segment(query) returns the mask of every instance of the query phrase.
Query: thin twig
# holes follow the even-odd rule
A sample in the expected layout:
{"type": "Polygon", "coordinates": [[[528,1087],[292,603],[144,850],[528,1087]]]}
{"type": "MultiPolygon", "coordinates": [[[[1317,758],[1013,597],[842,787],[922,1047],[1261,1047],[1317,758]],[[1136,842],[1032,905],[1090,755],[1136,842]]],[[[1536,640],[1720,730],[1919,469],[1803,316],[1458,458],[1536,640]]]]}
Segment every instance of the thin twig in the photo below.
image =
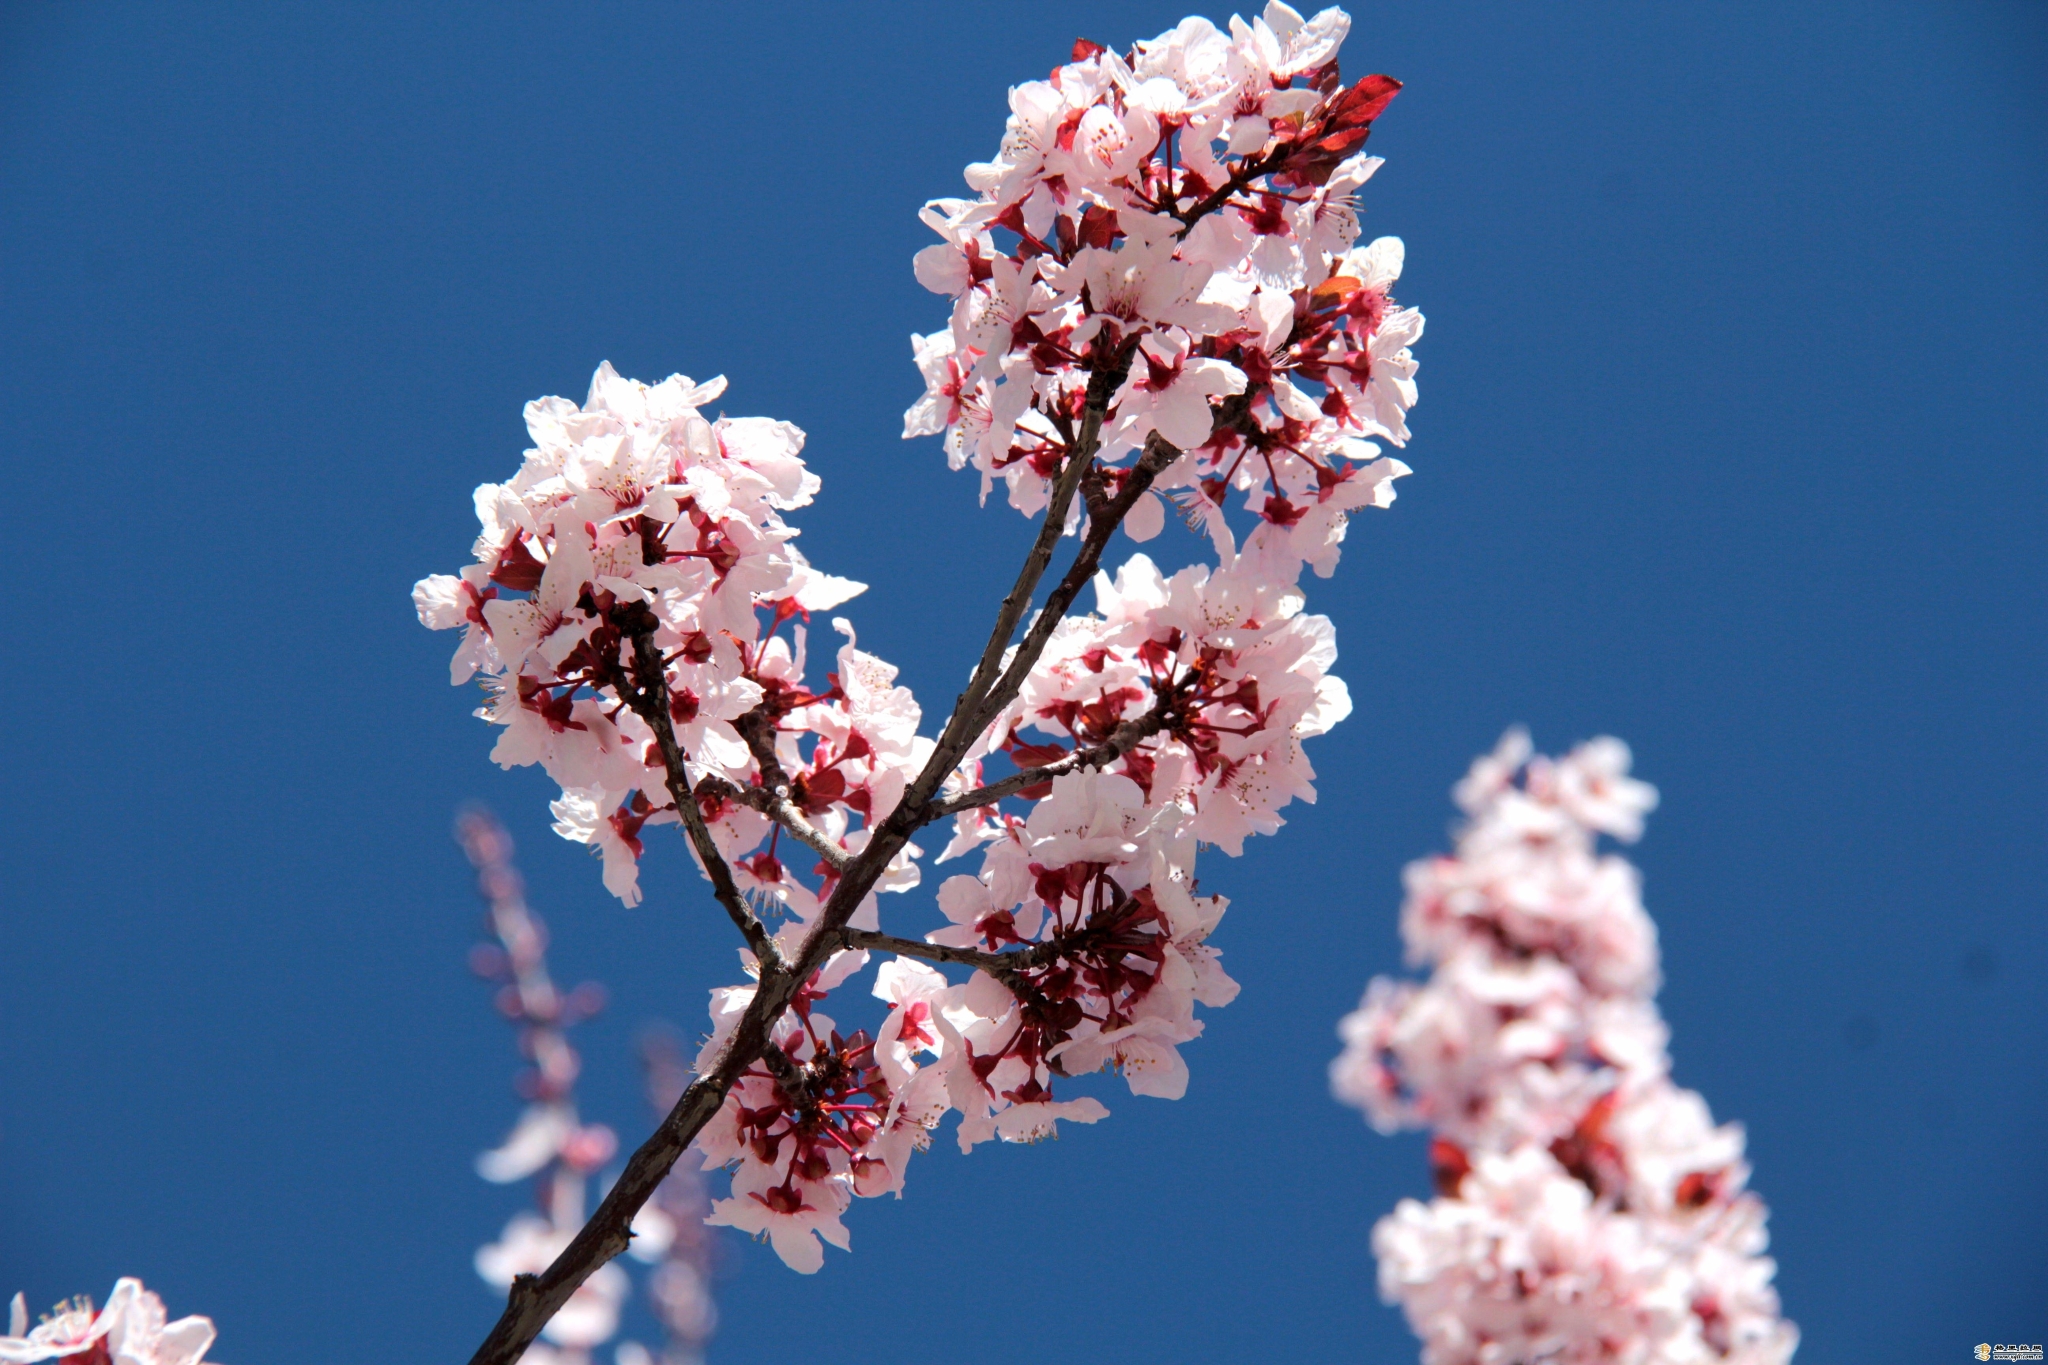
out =
{"type": "Polygon", "coordinates": [[[1251,182],[1277,168],[1286,157],[1277,151],[1272,155],[1242,162],[1229,180],[1186,212],[1176,206],[1167,208],[1168,213],[1182,225],[1175,237],[1183,239],[1203,217],[1225,206],[1234,195],[1249,189],[1251,182]]]}
{"type": "Polygon", "coordinates": [[[697,789],[749,807],[769,817],[818,854],[821,860],[835,873],[843,872],[852,856],[828,835],[809,821],[801,810],[787,796],[785,789],[773,791],[761,786],[741,787],[712,773],[699,781],[697,789]]]}
{"type": "MultiPolygon", "coordinates": [[[[1080,437],[1069,449],[1067,462],[1053,488],[1038,534],[1013,586],[1004,600],[966,691],[961,695],[914,790],[933,774],[939,755],[956,746],[963,752],[984,726],[972,722],[981,702],[1002,671],[1004,656],[1063,535],[1066,512],[1084,476],[1091,472],[1100,442],[1100,425],[1110,400],[1122,382],[1128,363],[1127,356],[1123,363],[1094,372],[1089,382],[1080,437]]],[[[915,806],[930,798],[928,790],[920,800],[903,803],[915,806]]],[[[938,770],[939,781],[950,768],[938,770]]]]}
{"type": "MultiPolygon", "coordinates": [[[[1065,956],[1090,947],[1097,934],[1096,917],[1091,915],[1088,925],[1018,949],[1000,952],[956,947],[850,927],[840,931],[839,940],[846,947],[874,951],[883,951],[934,962],[972,967],[999,980],[1021,999],[1037,994],[1021,974],[1050,964],[1065,956]]],[[[1103,914],[1112,922],[1130,905],[1130,896],[1119,894],[1103,914]]]]}
{"type": "Polygon", "coordinates": [[[1085,768],[1100,768],[1121,758],[1146,739],[1171,726],[1178,717],[1178,709],[1185,696],[1182,683],[1174,683],[1159,692],[1153,706],[1142,716],[1121,722],[1108,738],[1094,745],[1079,748],[1052,763],[1022,770],[998,781],[954,796],[933,801],[928,808],[933,819],[969,809],[990,805],[1042,783],[1085,768]]]}
{"type": "Polygon", "coordinates": [[[981,699],[970,731],[977,736],[1013,701],[1065,612],[1096,572],[1102,550],[1131,507],[1147,491],[1155,478],[1180,457],[1182,452],[1154,432],[1118,494],[1090,517],[1090,525],[1075,559],[1030,626],[1003,673],[981,699]]]}
{"type": "Polygon", "coordinates": [[[1018,971],[1042,964],[1036,960],[1028,960],[1026,951],[1000,953],[935,944],[920,940],[908,939],[875,931],[848,928],[842,932],[842,940],[848,947],[876,951],[884,951],[930,961],[971,967],[1002,979],[1018,971]]]}
{"type": "Polygon", "coordinates": [[[766,973],[780,962],[772,937],[747,904],[709,832],[687,776],[684,755],[676,739],[671,721],[665,667],[653,639],[656,624],[652,612],[643,609],[644,619],[633,623],[630,634],[634,652],[633,686],[625,700],[653,731],[663,759],[666,785],[687,836],[713,886],[715,896],[737,926],[766,973]]]}

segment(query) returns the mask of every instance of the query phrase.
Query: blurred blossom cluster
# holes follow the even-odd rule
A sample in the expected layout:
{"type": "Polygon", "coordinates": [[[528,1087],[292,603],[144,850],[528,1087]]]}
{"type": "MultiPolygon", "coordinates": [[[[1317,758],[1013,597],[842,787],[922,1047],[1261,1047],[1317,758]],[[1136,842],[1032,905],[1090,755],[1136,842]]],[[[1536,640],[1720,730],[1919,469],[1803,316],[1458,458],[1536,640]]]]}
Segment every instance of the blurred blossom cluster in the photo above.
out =
{"type": "MultiPolygon", "coordinates": [[[[701,1178],[687,1167],[679,1167],[664,1180],[634,1223],[635,1254],[655,1264],[644,1285],[647,1302],[665,1330],[666,1342],[658,1352],[633,1342],[621,1344],[617,1365],[699,1365],[719,1321],[710,1281],[718,1263],[717,1235],[705,1223],[710,1203],[701,1178]]],[[[678,1040],[665,1030],[653,1030],[641,1040],[648,1103],[657,1116],[667,1114],[691,1079],[686,1056],[678,1040]]]]}
{"type": "Polygon", "coordinates": [[[1532,755],[1528,735],[1515,729],[1458,784],[1455,797],[1468,818],[1452,853],[1409,865],[1401,928],[1411,962],[1434,969],[1425,983],[1377,979],[1340,1029],[1346,1047],[1330,1068],[1334,1090],[1383,1132],[1427,1126],[1438,1197],[1405,1201],[1373,1231],[1383,1296],[1401,1305],[1424,1344],[1425,1365],[1486,1365],[1525,1361],[1780,1365],[1793,1354],[1798,1331],[1780,1317],[1760,1198],[1749,1192],[1741,1126],[1715,1125],[1703,1098],[1671,1081],[1667,1031],[1653,1000],[1659,983],[1657,942],[1633,865],[1595,845],[1599,835],[1633,842],[1657,793],[1629,775],[1630,752],[1618,739],[1595,739],[1558,760],[1532,755]]]}

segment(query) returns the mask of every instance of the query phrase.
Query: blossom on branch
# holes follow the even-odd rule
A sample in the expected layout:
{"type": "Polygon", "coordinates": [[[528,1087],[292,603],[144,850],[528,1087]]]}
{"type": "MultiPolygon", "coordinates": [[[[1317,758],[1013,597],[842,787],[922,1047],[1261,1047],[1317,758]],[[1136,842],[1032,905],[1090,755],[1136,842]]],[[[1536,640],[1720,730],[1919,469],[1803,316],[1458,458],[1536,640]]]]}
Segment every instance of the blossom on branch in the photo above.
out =
{"type": "Polygon", "coordinates": [[[1379,163],[1360,149],[1400,84],[1382,75],[1344,84],[1336,62],[1350,20],[1335,8],[1306,19],[1276,0],[1251,22],[1192,19],[1121,54],[1084,40],[1049,79],[1015,87],[1000,150],[965,173],[972,198],[932,200],[921,216],[940,238],[913,261],[917,281],[949,302],[948,325],[912,342],[926,394],[904,414],[905,436],[942,435],[946,458],[1041,524],[978,660],[935,738],[893,666],[858,648],[852,625],[822,677],[810,656],[810,618],[862,590],[804,562],[785,517],[818,491],[787,423],[702,416],[723,382],[639,385],[600,368],[587,401],[529,404],[533,448],[513,480],[478,489],[476,564],[420,583],[414,600],[425,625],[463,631],[453,676],[484,675],[502,765],[541,764],[561,787],[556,830],[598,852],[613,894],[635,903],[649,828],[674,823],[743,942],[745,982],[716,988],[694,1079],[624,1169],[582,1239],[534,1279],[518,1281],[478,1361],[506,1365],[628,1240],[625,1230],[688,1144],[733,1182],[708,1219],[764,1237],[793,1269],[818,1271],[855,1198],[903,1193],[907,1163],[955,1112],[957,1145],[1040,1140],[1109,1112],[1074,1079],[1110,1071],[1134,1094],[1176,1099],[1191,1082],[1182,1050],[1238,991],[1209,941],[1227,902],[1197,885],[1197,851],[1206,842],[1233,856],[1316,789],[1304,745],[1350,713],[1329,619],[1308,613],[1301,572],[1333,573],[1352,511],[1389,506],[1406,467],[1374,442],[1404,443],[1421,317],[1391,299],[1403,252],[1392,237],[1360,246],[1358,194],[1379,163]],[[979,855],[976,870],[946,879],[921,937],[884,932],[879,896],[920,885],[918,832],[952,816],[953,837],[934,862],[979,855]],[[1101,560],[1116,531],[1156,539],[1170,500],[1213,560],[1168,572],[1142,554],[1111,570],[1101,560]],[[834,1019],[867,1003],[842,992],[877,954],[878,1023],[834,1019]],[[1092,582],[1095,613],[1068,615],[1092,582]],[[1076,547],[1053,579],[1062,537],[1076,547]]]}
{"type": "Polygon", "coordinates": [[[1527,735],[1514,729],[1455,790],[1468,819],[1453,854],[1410,864],[1401,930],[1412,962],[1435,968],[1425,984],[1378,979],[1339,1029],[1347,1047],[1331,1066],[1332,1088],[1383,1132],[1429,1126],[1438,1198],[1403,1201],[1373,1232],[1383,1297],[1403,1307],[1431,1365],[1475,1365],[1533,1361],[1783,1365],[1799,1336],[1780,1316],[1760,1199],[1749,1191],[1741,1126],[1714,1124],[1702,1097],[1670,1080],[1666,1030],[1654,1003],[1658,972],[1655,930],[1641,904],[1636,869],[1595,845],[1600,834],[1632,842],[1657,793],[1629,775],[1628,748],[1615,738],[1594,739],[1560,760],[1532,756],[1527,735]]]}
{"type": "MultiPolygon", "coordinates": [[[[688,761],[692,783],[708,776],[740,789],[793,785],[795,802],[844,850],[853,823],[886,811],[930,746],[915,737],[918,712],[908,693],[876,681],[888,667],[849,646],[839,656],[852,693],[834,683],[814,691],[803,681],[804,621],[861,593],[864,585],[817,571],[796,551],[782,513],[810,503],[820,483],[799,458],[804,435],[790,424],[759,418],[704,419],[697,406],[723,393],[723,379],[697,384],[679,375],[652,387],[622,378],[601,366],[583,406],[552,397],[527,405],[528,429],[536,443],[515,479],[476,491],[482,531],[469,570],[422,580],[413,594],[424,625],[465,630],[454,671],[458,682],[481,669],[492,700],[478,715],[504,729],[492,756],[505,767],[539,764],[561,785],[555,830],[603,855],[605,885],[627,905],[637,904],[646,827],[680,822],[659,732],[665,730],[688,761]],[[641,668],[634,650],[644,636],[660,660],[658,679],[641,668]],[[820,743],[810,755],[799,747],[807,735],[820,743]]],[[[737,863],[773,834],[768,820],[739,818],[725,800],[704,798],[697,816],[721,833],[722,855],[737,863]]]]}
{"type": "Polygon", "coordinates": [[[72,1362],[76,1365],[204,1365],[203,1358],[217,1335],[211,1319],[194,1315],[170,1322],[162,1300],[135,1278],[119,1278],[104,1307],[96,1311],[90,1297],[82,1295],[60,1304],[31,1329],[24,1295],[16,1294],[11,1302],[6,1336],[0,1336],[0,1365],[32,1365],[39,1361],[72,1362]]]}
{"type": "MultiPolygon", "coordinates": [[[[1361,244],[1356,195],[1381,162],[1360,150],[1400,83],[1379,75],[1343,86],[1336,58],[1351,21],[1337,8],[1306,19],[1277,0],[1251,23],[1234,18],[1226,32],[1196,17],[1122,55],[1085,41],[1048,78],[1011,89],[1011,118],[996,158],[966,171],[977,200],[934,199],[922,216],[944,240],[918,254],[918,281],[954,301],[951,328],[911,340],[928,392],[905,414],[906,437],[944,431],[950,462],[980,470],[984,497],[998,478],[1027,516],[1045,506],[1047,482],[1080,431],[1091,376],[1112,371],[1123,379],[1102,417],[1104,459],[1126,458],[1156,432],[1183,453],[1157,484],[1217,505],[1234,489],[1262,521],[1289,528],[1368,468],[1363,486],[1382,489],[1407,466],[1380,456],[1372,437],[1405,444],[1422,315],[1391,301],[1404,253],[1394,237],[1361,244]]],[[[1346,496],[1308,529],[1319,541],[1298,556],[1328,574],[1347,510],[1392,500],[1346,496]]]]}

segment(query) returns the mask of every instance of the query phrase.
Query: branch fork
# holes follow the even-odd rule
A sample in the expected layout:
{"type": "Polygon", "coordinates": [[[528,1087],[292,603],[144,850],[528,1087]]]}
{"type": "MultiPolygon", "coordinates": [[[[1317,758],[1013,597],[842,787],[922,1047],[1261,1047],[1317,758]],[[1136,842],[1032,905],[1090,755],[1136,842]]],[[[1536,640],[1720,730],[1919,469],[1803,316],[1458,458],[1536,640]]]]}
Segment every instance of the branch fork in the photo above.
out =
{"type": "MultiPolygon", "coordinates": [[[[967,808],[965,796],[937,802],[936,793],[990,723],[1014,700],[1057,625],[1095,573],[1107,543],[1130,509],[1182,452],[1154,434],[1112,495],[1096,464],[1104,417],[1129,365],[1123,353],[1091,372],[1081,423],[1051,492],[1038,535],[1000,609],[973,676],[922,769],[858,853],[849,856],[807,820],[791,800],[764,716],[750,716],[738,727],[762,771],[762,786],[743,788],[714,777],[692,784],[670,715],[664,661],[653,640],[658,623],[646,605],[619,614],[634,655],[624,700],[653,730],[682,827],[722,906],[761,964],[757,992],[710,1070],[688,1086],[653,1134],[639,1147],[586,1225],[542,1275],[515,1278],[505,1311],[470,1365],[514,1365],[550,1319],[594,1270],[628,1248],[632,1219],[748,1068],[778,1055],[792,1072],[796,1065],[772,1044],[772,1030],[798,991],[841,947],[873,947],[976,967],[1017,990],[1041,946],[1005,955],[952,949],[848,928],[848,921],[914,832],[951,811],[967,808]],[[698,793],[739,801],[768,815],[822,857],[839,877],[820,915],[793,956],[785,957],[745,899],[704,823],[698,793]],[[1084,497],[1086,529],[1073,560],[1012,651],[1011,644],[1063,536],[1068,510],[1077,494],[1084,497]]],[[[1051,766],[967,794],[985,805],[1050,776],[1112,761],[1168,722],[1166,710],[1119,727],[1109,740],[1051,766]]],[[[1219,411],[1219,426],[1235,419],[1219,411]]]]}

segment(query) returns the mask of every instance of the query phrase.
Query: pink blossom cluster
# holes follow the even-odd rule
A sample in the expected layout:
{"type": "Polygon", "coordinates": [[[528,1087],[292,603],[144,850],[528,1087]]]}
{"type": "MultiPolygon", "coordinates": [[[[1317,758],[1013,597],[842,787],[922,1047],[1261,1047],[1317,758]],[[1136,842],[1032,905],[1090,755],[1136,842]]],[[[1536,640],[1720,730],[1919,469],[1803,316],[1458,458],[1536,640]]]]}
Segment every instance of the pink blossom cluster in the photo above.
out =
{"type": "Polygon", "coordinates": [[[1332,573],[1351,510],[1389,506],[1406,467],[1370,439],[1405,442],[1421,315],[1390,300],[1403,249],[1392,237],[1360,246],[1356,194],[1380,163],[1359,150],[1399,83],[1377,76],[1344,86],[1336,58],[1350,21],[1337,9],[1307,19],[1275,2],[1253,23],[1191,20],[1122,56],[1085,42],[1049,80],[1017,87],[1001,152],[967,172],[978,198],[926,207],[943,240],[916,258],[917,278],[954,301],[951,328],[913,341],[929,391],[906,419],[906,435],[935,434],[1028,516],[1060,505],[1044,544],[1087,523],[1094,554],[1116,524],[1141,541],[1164,530],[1166,490],[1215,562],[1167,571],[1143,554],[1094,577],[1095,613],[1035,620],[999,659],[942,756],[892,667],[846,641],[822,683],[806,681],[806,621],[861,589],[805,564],[782,517],[816,492],[787,424],[700,416],[717,385],[635,385],[602,368],[582,408],[555,398],[528,406],[535,446],[514,481],[478,490],[477,564],[415,589],[425,624],[465,630],[454,673],[487,675],[501,764],[541,762],[563,788],[556,829],[603,852],[608,886],[631,904],[645,826],[680,821],[719,899],[747,936],[750,982],[717,989],[697,1073],[732,1080],[695,1144],[705,1165],[733,1172],[708,1221],[765,1237],[792,1268],[817,1271],[853,1198],[902,1193],[907,1162],[951,1113],[963,1151],[992,1138],[1029,1142],[1107,1114],[1098,1099],[1054,1093],[1064,1079],[1110,1069],[1136,1094],[1178,1098],[1189,1081],[1181,1049],[1237,991],[1207,941],[1227,903],[1196,888],[1196,850],[1278,830],[1287,804],[1316,796],[1303,744],[1350,713],[1330,621],[1306,612],[1302,567],[1332,573]],[[939,887],[940,926],[916,940],[882,934],[876,895],[918,885],[917,847],[905,841],[859,900],[834,894],[862,849],[950,815],[954,833],[937,862],[978,853],[979,868],[939,887]],[[824,1007],[874,952],[893,953],[874,976],[880,1024],[842,1027],[824,1007]],[[720,1073],[748,1025],[759,1058],[720,1073]],[[919,804],[888,827],[915,781],[919,804]]]}
{"type": "Polygon", "coordinates": [[[119,1278],[104,1307],[96,1310],[88,1295],[64,1301],[31,1329],[24,1295],[16,1294],[11,1303],[6,1336],[0,1336],[0,1365],[34,1365],[39,1362],[79,1365],[201,1365],[217,1334],[211,1319],[194,1315],[170,1322],[162,1300],[135,1278],[119,1278]]]}
{"type": "Polygon", "coordinates": [[[1797,1328],[1780,1318],[1760,1199],[1748,1190],[1742,1127],[1715,1124],[1703,1099],[1671,1081],[1667,1031],[1653,1000],[1659,983],[1655,927],[1642,906],[1637,870],[1596,843],[1600,835],[1633,842],[1657,793],[1629,776],[1630,752],[1618,739],[1595,739],[1558,760],[1532,755],[1527,734],[1515,729],[1458,784],[1456,799],[1469,818],[1452,853],[1410,864],[1401,930],[1412,962],[1434,968],[1426,983],[1377,979],[1340,1029],[1346,1047],[1330,1068],[1334,1090],[1383,1132],[1428,1126],[1438,1197],[1403,1201],[1373,1232],[1383,1296],[1403,1307],[1431,1365],[1497,1365],[1534,1361],[1781,1365],[1797,1347],[1797,1328]]]}
{"type": "MultiPolygon", "coordinates": [[[[843,1034],[815,1004],[863,963],[865,952],[842,953],[798,998],[775,1032],[782,1055],[804,1078],[797,1086],[768,1065],[749,1070],[698,1142],[706,1164],[733,1165],[733,1197],[716,1203],[711,1221],[768,1237],[787,1264],[808,1274],[822,1265],[821,1237],[842,1249],[849,1243],[840,1217],[853,1197],[902,1192],[905,1165],[950,1111],[961,1115],[957,1138],[963,1152],[986,1140],[1033,1141],[1052,1135],[1060,1118],[1093,1123],[1108,1113],[1095,1098],[1056,1099],[1054,1078],[1115,1068],[1133,1093],[1178,1099],[1189,1077],[1176,1047],[1201,1033],[1194,1005],[1225,1005],[1238,991],[1204,941],[1226,907],[1222,898],[1194,895],[1189,811],[1174,803],[1150,803],[1136,783],[1120,774],[1083,769],[1052,778],[1050,792],[987,844],[981,876],[955,876],[940,887],[939,908],[951,923],[925,938],[982,965],[964,984],[909,956],[897,956],[880,967],[872,992],[890,1006],[879,1031],[843,1034]]],[[[708,1067],[754,990],[738,987],[714,993],[714,1030],[698,1065],[708,1067]]]]}
{"type": "MultiPolygon", "coordinates": [[[[912,342],[929,391],[906,417],[906,436],[944,432],[951,462],[1006,479],[1012,504],[1029,516],[1047,507],[1052,480],[1096,421],[1105,490],[1118,488],[1118,461],[1159,439],[1176,455],[1158,480],[1208,532],[1219,562],[1166,575],[1143,554],[1096,580],[1097,613],[1059,621],[1013,702],[997,714],[946,787],[951,796],[987,789],[985,763],[1042,778],[1004,792],[1029,804],[1017,812],[992,799],[960,809],[944,859],[979,851],[980,874],[947,879],[937,898],[949,925],[925,937],[978,969],[965,983],[904,955],[882,967],[873,991],[891,1006],[879,1030],[843,1033],[815,1005],[863,960],[851,951],[833,962],[776,1028],[781,1061],[750,1069],[699,1142],[707,1163],[733,1166],[734,1190],[713,1219],[766,1236],[795,1269],[817,1270],[824,1242],[848,1245],[841,1216],[853,1197],[901,1192],[906,1161],[952,1111],[963,1151],[992,1137],[1025,1142],[1108,1112],[1094,1098],[1056,1098],[1055,1079],[1110,1068],[1137,1094],[1178,1098],[1189,1077],[1178,1047],[1201,1033],[1195,1005],[1225,1005],[1237,992],[1206,941],[1226,902],[1194,893],[1197,843],[1239,852],[1246,835],[1277,830],[1283,805],[1315,794],[1301,743],[1349,714],[1329,621],[1302,613],[1301,565],[1332,571],[1350,509],[1389,505],[1402,466],[1364,436],[1404,441],[1420,315],[1389,304],[1402,250],[1392,238],[1359,250],[1354,193],[1379,163],[1355,151],[1397,85],[1380,77],[1343,89],[1334,62],[1349,20],[1333,9],[1308,22],[1277,3],[1227,34],[1196,18],[1123,57],[1086,43],[1048,80],[1013,89],[1010,126],[997,161],[968,169],[976,201],[935,201],[923,215],[945,240],[918,255],[919,280],[955,301],[951,328],[912,342]],[[1223,509],[1234,486],[1258,521],[1241,551],[1223,509]]],[[[717,1058],[754,988],[720,991],[700,1068],[717,1058]]],[[[1124,525],[1139,540],[1163,529],[1163,508],[1148,492],[1124,525]]]]}
{"type": "MultiPolygon", "coordinates": [[[[1157,436],[1186,454],[1155,482],[1192,516],[1220,529],[1219,509],[1234,489],[1261,522],[1257,538],[1286,541],[1294,557],[1330,574],[1350,511],[1391,501],[1391,480],[1409,471],[1368,438],[1405,444],[1422,316],[1390,298],[1404,260],[1401,241],[1387,236],[1362,245],[1356,195],[1382,162],[1359,149],[1401,84],[1378,74],[1344,87],[1336,63],[1351,20],[1334,7],[1307,19],[1276,0],[1252,23],[1234,18],[1226,32],[1197,16],[1121,55],[1084,40],[1049,78],[1012,88],[1007,132],[996,158],[966,170],[975,198],[933,200],[922,215],[943,240],[917,255],[918,280],[954,301],[950,328],[912,340],[928,393],[905,414],[905,436],[943,432],[951,464],[980,470],[983,498],[1001,477],[1013,506],[1029,516],[1047,505],[1048,479],[1086,420],[1091,384],[1106,372],[1122,375],[1101,418],[1102,458],[1114,464],[1157,436]]],[[[1163,525],[1164,507],[1148,492],[1126,523],[1134,539],[1147,540],[1163,525]]]]}
{"type": "MultiPolygon", "coordinates": [[[[846,645],[838,661],[849,686],[814,694],[803,686],[805,631],[777,635],[782,623],[842,604],[865,586],[815,571],[795,547],[781,513],[809,504],[820,484],[801,459],[803,432],[768,418],[703,418],[698,408],[724,392],[723,378],[698,384],[678,375],[654,387],[621,378],[606,364],[596,374],[584,406],[550,397],[526,405],[533,446],[512,481],[478,488],[474,500],[482,527],[469,568],[420,580],[412,595],[423,624],[464,632],[451,669],[455,683],[482,672],[492,701],[477,714],[503,730],[491,755],[503,767],[540,764],[560,786],[556,830],[602,853],[606,887],[628,905],[637,904],[642,829],[678,819],[655,733],[631,704],[634,633],[649,632],[662,662],[667,711],[677,740],[698,772],[744,785],[760,775],[756,757],[734,723],[751,715],[773,728],[779,753],[793,760],[800,735],[819,737],[814,761],[793,771],[797,804],[843,842],[849,817],[891,804],[919,757],[915,703],[888,685],[893,669],[846,645]]],[[[725,856],[736,863],[771,836],[767,816],[708,799],[704,813],[725,856]]],[[[772,856],[756,872],[772,885],[772,856]]]]}
{"type": "MultiPolygon", "coordinates": [[[[1237,856],[1247,835],[1274,833],[1284,822],[1277,812],[1295,798],[1314,801],[1313,773],[1300,742],[1326,732],[1350,713],[1352,704],[1344,681],[1328,672],[1336,657],[1335,631],[1328,618],[1304,613],[1294,564],[1273,545],[1264,554],[1226,555],[1222,566],[1193,565],[1167,576],[1143,553],[1095,581],[1096,613],[1060,621],[1015,702],[1000,715],[969,756],[962,781],[980,781],[984,759],[999,752],[1019,769],[1070,761],[1073,753],[1114,745],[1121,753],[1104,768],[1129,777],[1145,803],[1180,807],[1188,835],[1237,856]]],[[[991,840],[1001,849],[1015,826],[984,807],[957,814],[955,839],[944,857],[991,840]]]]}

